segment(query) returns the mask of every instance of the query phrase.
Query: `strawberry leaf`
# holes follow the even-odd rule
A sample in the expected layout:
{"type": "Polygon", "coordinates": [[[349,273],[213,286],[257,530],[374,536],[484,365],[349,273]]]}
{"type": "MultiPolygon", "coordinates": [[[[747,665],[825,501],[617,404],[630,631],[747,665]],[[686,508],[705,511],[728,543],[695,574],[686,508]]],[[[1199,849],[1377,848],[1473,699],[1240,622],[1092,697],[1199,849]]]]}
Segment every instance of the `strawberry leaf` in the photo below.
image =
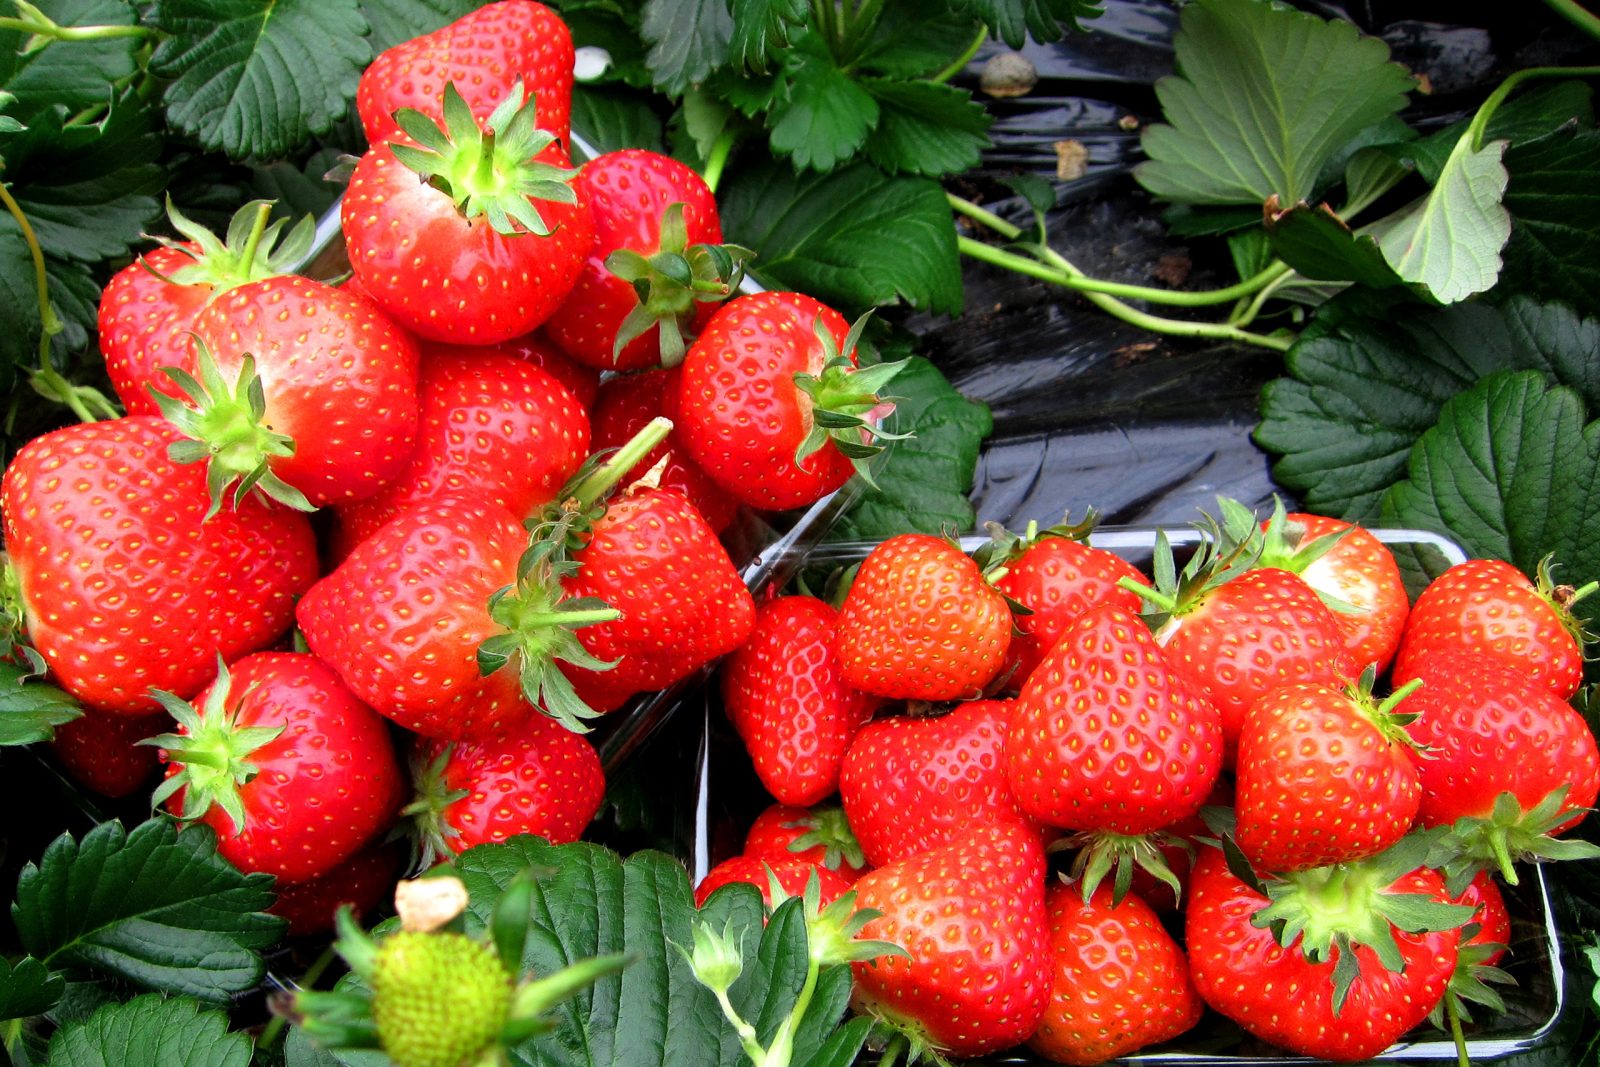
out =
{"type": "Polygon", "coordinates": [[[316,135],[326,134],[347,111],[361,70],[373,56],[366,37],[369,28],[355,0],[159,0],[154,11],[154,24],[167,35],[149,62],[152,72],[170,79],[163,98],[170,126],[197,139],[206,148],[238,159],[283,157],[316,135]]]}
{"type": "MultiPolygon", "coordinates": [[[[117,822],[102,823],[78,840],[65,833],[50,845],[39,862],[26,865],[20,874],[13,914],[22,948],[54,969],[82,970],[119,977],[146,988],[222,1003],[231,994],[254,988],[266,973],[261,951],[279,940],[284,921],[263,912],[273,901],[269,875],[244,875],[217,854],[215,836],[206,826],[180,830],[166,820],[150,820],[128,832],[117,822]]],[[[165,1062],[133,1058],[124,1062],[165,1062]]]]}
{"type": "Polygon", "coordinates": [[[1041,42],[1051,42],[1061,38],[1066,30],[1082,32],[1081,21],[1096,18],[1103,12],[1096,0],[961,0],[955,6],[982,20],[992,33],[1014,49],[1022,48],[1028,35],[1041,42]]]}
{"type": "Polygon", "coordinates": [[[987,133],[992,121],[988,111],[966,90],[932,82],[870,78],[861,83],[877,104],[878,123],[864,145],[868,159],[887,172],[936,176],[964,171],[978,165],[981,150],[988,145],[987,133]]]}
{"type": "Polygon", "coordinates": [[[20,1019],[43,1014],[60,1000],[65,990],[65,979],[61,974],[52,972],[37,959],[27,956],[14,963],[0,958],[0,1020],[20,1019]]]}
{"type": "Polygon", "coordinates": [[[360,13],[370,27],[369,42],[374,55],[395,45],[438,29],[482,6],[479,0],[359,0],[360,13]]]}
{"type": "Polygon", "coordinates": [[[790,40],[804,25],[809,8],[805,0],[731,0],[734,29],[732,44],[732,58],[737,67],[763,73],[789,44],[790,40]]]}
{"type": "MultiPolygon", "coordinates": [[[[141,42],[134,36],[48,43],[42,48],[27,49],[27,36],[18,30],[0,29],[0,87],[14,96],[16,101],[6,109],[15,117],[24,120],[53,105],[62,105],[74,112],[100,105],[115,94],[114,86],[136,74],[136,55],[141,42]]],[[[38,6],[57,24],[66,27],[93,26],[131,26],[137,24],[137,13],[132,5],[116,0],[58,0],[38,6]]]]}
{"type": "Polygon", "coordinates": [[[629,148],[642,148],[658,151],[664,151],[662,122],[645,98],[614,88],[594,88],[576,87],[572,97],[572,124],[596,151],[602,153],[629,148]]]}
{"type": "Polygon", "coordinates": [[[1504,284],[1534,295],[1567,303],[1588,315],[1600,314],[1600,190],[1592,179],[1600,170],[1600,131],[1570,127],[1524,144],[1514,144],[1504,157],[1512,178],[1504,199],[1514,221],[1511,239],[1505,250],[1504,284]]]}
{"type": "Polygon", "coordinates": [[[648,0],[644,6],[640,28],[642,37],[650,46],[646,62],[656,87],[669,95],[679,96],[692,85],[701,83],[711,72],[727,65],[734,32],[733,18],[724,0],[648,0]]]}
{"type": "Polygon", "coordinates": [[[254,1045],[246,1035],[228,1032],[228,1016],[221,1011],[203,1009],[199,1002],[188,998],[166,999],[149,993],[124,1003],[113,1003],[99,1009],[88,1020],[63,1026],[50,1041],[49,1062],[56,1067],[119,1067],[130,1064],[159,1064],[163,1067],[247,1067],[252,1059],[254,1045]]]}
{"type": "Polygon", "coordinates": [[[777,153],[791,158],[796,167],[829,171],[855,155],[879,120],[876,100],[837,64],[812,36],[811,46],[793,49],[787,64],[788,88],[768,118],[771,148],[777,153]]]}
{"type": "Polygon", "coordinates": [[[54,728],[79,718],[84,713],[76,699],[58,687],[30,678],[30,672],[9,663],[0,663],[0,746],[23,745],[50,740],[54,735],[54,728]]]}
{"type": "Polygon", "coordinates": [[[1276,254],[1303,276],[1319,280],[1353,281],[1376,288],[1390,288],[1409,284],[1388,264],[1372,235],[1354,233],[1326,204],[1314,209],[1302,202],[1286,211],[1269,214],[1266,227],[1276,254]]]}

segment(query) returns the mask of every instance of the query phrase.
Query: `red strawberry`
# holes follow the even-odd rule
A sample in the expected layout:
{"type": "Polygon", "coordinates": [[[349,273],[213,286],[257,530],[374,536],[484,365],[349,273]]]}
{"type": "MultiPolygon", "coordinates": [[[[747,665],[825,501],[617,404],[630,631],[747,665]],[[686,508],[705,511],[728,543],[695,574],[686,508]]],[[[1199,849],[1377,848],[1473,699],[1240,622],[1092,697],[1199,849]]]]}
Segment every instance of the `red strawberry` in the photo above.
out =
{"type": "Polygon", "coordinates": [[[590,204],[597,239],[571,294],[546,323],[546,333],[572,358],[593,367],[626,370],[677,364],[684,358],[684,334],[698,332],[719,302],[729,296],[738,280],[737,262],[746,251],[720,248],[722,233],[714,196],[698,173],[669,157],[640,148],[603,153],[583,166],[573,184],[590,204]]]}
{"type": "Polygon", "coordinates": [[[604,773],[592,743],[549,717],[535,715],[503,736],[475,742],[420,742],[412,758],[417,796],[406,812],[416,817],[427,862],[485,843],[502,843],[516,834],[534,834],[559,845],[578,841],[598,810],[605,791],[604,773]]]}
{"type": "Polygon", "coordinates": [[[1113,907],[1109,886],[1099,888],[1087,903],[1071,885],[1055,884],[1046,895],[1051,955],[1052,992],[1050,1002],[1028,1046],[1057,1064],[1095,1065],[1182,1034],[1198,1023],[1205,1009],[1190,979],[1187,960],[1150,906],[1132,893],[1113,907]]]}
{"type": "Polygon", "coordinates": [[[488,500],[519,516],[528,516],[555,496],[558,489],[575,473],[590,449],[589,421],[573,396],[550,375],[528,362],[495,351],[467,352],[431,355],[423,365],[419,389],[420,421],[416,430],[417,442],[403,470],[374,496],[338,508],[338,534],[335,555],[340,558],[396,515],[446,495],[488,500]]]}
{"type": "Polygon", "coordinates": [[[870,718],[881,699],[846,685],[834,647],[838,613],[825,602],[809,596],[778,596],[760,605],[749,638],[729,657],[722,670],[721,689],[727,716],[746,746],[762,784],[779,802],[802,807],[817,803],[838,789],[841,764],[851,740],[870,718]]]}
{"type": "Polygon", "coordinates": [[[537,367],[554,378],[570,392],[583,410],[589,411],[595,404],[600,382],[600,372],[594,368],[582,365],[569,358],[538,331],[494,345],[469,345],[419,339],[419,351],[424,370],[431,360],[440,357],[458,357],[472,353],[490,351],[514,357],[537,367]]]}
{"type": "Polygon", "coordinates": [[[1363,858],[1385,850],[1406,834],[1417,814],[1423,791],[1405,727],[1415,720],[1409,705],[1401,703],[1411,690],[1403,690],[1380,703],[1371,696],[1373,673],[1369,666],[1361,684],[1338,689],[1322,684],[1301,684],[1275,689],[1252,705],[1241,731],[1237,760],[1237,843],[1256,868],[1272,872],[1294,871],[1363,858]]]}
{"type": "Polygon", "coordinates": [[[1490,872],[1485,870],[1476,875],[1454,902],[1473,909],[1472,923],[1479,927],[1471,943],[1495,946],[1481,962],[1492,966],[1504,956],[1511,939],[1511,922],[1509,912],[1502,893],[1490,872]]]}
{"type": "Polygon", "coordinates": [[[164,712],[147,716],[125,716],[85,708],[82,716],[56,728],[50,747],[55,757],[76,783],[100,795],[112,798],[126,797],[138,791],[150,780],[160,761],[156,750],[138,743],[171,727],[171,718],[164,712]]]}
{"type": "Polygon", "coordinates": [[[445,85],[455,83],[475,118],[486,119],[519,81],[527,95],[537,101],[543,126],[560,139],[568,138],[575,52],[567,26],[553,10],[533,0],[503,0],[476,10],[437,30],[381,51],[363,73],[357,86],[357,111],[370,146],[405,136],[393,116],[400,108],[410,108],[436,119],[441,118],[445,85]]]}
{"type": "Polygon", "coordinates": [[[267,872],[290,883],[325,876],[389,826],[403,799],[403,777],[385,721],[348,690],[331,668],[310,654],[265,652],[241,658],[196,698],[194,706],[169,694],[161,694],[162,705],[178,723],[177,731],[154,738],[169,764],[166,780],[152,798],[157,805],[171,797],[173,813],[183,820],[202,822],[217,831],[219,853],[244,872],[267,872]]]}
{"type": "Polygon", "coordinates": [[[1505,1013],[1507,1007],[1494,986],[1515,984],[1515,979],[1496,966],[1507,952],[1511,934],[1510,918],[1501,892],[1488,871],[1480,871],[1455,899],[1455,903],[1473,909],[1471,920],[1461,931],[1457,963],[1444,999],[1429,1016],[1429,1023],[1440,1029],[1451,1029],[1450,1016],[1466,1021],[1473,1019],[1468,1004],[1480,1005],[1499,1014],[1505,1013]]]}
{"type": "Polygon", "coordinates": [[[1136,614],[1144,603],[1138,594],[1117,585],[1124,577],[1143,584],[1147,579],[1137,568],[1111,551],[1091,546],[1087,540],[1095,522],[1092,510],[1082,523],[1041,529],[1032,523],[1023,536],[1012,535],[997,524],[989,524],[994,543],[980,559],[987,573],[1003,567],[1004,571],[990,578],[995,588],[1033,613],[1018,614],[1006,666],[1011,688],[1020,688],[1075,617],[1100,604],[1114,604],[1136,614]]]}
{"type": "Polygon", "coordinates": [[[849,328],[838,313],[806,295],[787,292],[767,292],[736,297],[717,311],[686,355],[681,379],[678,430],[693,459],[719,484],[751,507],[776,511],[808,505],[844,484],[880,448],[869,441],[879,434],[868,421],[882,404],[877,394],[904,364],[895,362],[856,370],[856,343],[862,323],[849,328]]]}
{"type": "Polygon", "coordinates": [[[976,563],[950,542],[929,535],[912,533],[893,536],[875,547],[860,566],[841,610],[836,645],[848,685],[889,698],[941,701],[977,697],[996,676],[1005,659],[1011,636],[1012,614],[1003,596],[988,584],[976,563]]]}
{"type": "Polygon", "coordinates": [[[1449,899],[1438,873],[1425,868],[1394,874],[1394,863],[1334,866],[1296,875],[1297,882],[1283,887],[1276,903],[1231,873],[1219,849],[1203,848],[1192,876],[1185,932],[1192,978],[1206,1003],[1259,1038],[1300,1055],[1339,1061],[1371,1059],[1424,1019],[1443,996],[1458,957],[1456,925],[1465,918],[1464,909],[1440,906],[1449,899]],[[1306,927],[1287,948],[1279,944],[1266,920],[1276,916],[1306,927]],[[1419,911],[1437,932],[1408,933],[1386,916],[1392,912],[1414,927],[1419,911]],[[1354,953],[1355,967],[1338,965],[1345,953],[1354,953]]]}
{"type": "Polygon", "coordinates": [[[1157,842],[1144,837],[1196,813],[1212,791],[1222,765],[1222,733],[1218,712],[1184,681],[1139,617],[1111,604],[1088,610],[1072,622],[1027,681],[1016,703],[1004,752],[1004,770],[1022,811],[1049,825],[1086,832],[1088,849],[1080,859],[1085,897],[1114,866],[1128,871],[1140,864],[1177,886],[1152,851],[1157,842]]]}
{"type": "Polygon", "coordinates": [[[1033,1033],[1049,1001],[1051,981],[1047,920],[1044,901],[1044,855],[1034,835],[1024,832],[984,826],[959,841],[866,874],[855,883],[858,907],[881,912],[862,929],[861,936],[900,945],[909,955],[852,964],[856,979],[853,1006],[915,1034],[914,1039],[957,1057],[975,1057],[1016,1045],[1033,1033]]]}
{"type": "Polygon", "coordinates": [[[924,851],[957,841],[978,826],[991,825],[1017,829],[1042,841],[1040,827],[1022,810],[1005,776],[1003,750],[1014,707],[1005,701],[973,701],[937,717],[899,716],[876,720],[859,732],[846,753],[838,783],[844,810],[868,861],[876,867],[902,861],[924,851]]]}
{"type": "MultiPolygon", "coordinates": [[[[601,388],[591,411],[595,450],[620,447],[655,417],[662,416],[677,423],[679,369],[671,368],[611,377],[601,388]]],[[[657,485],[682,493],[718,533],[727,528],[735,516],[738,503],[690,459],[675,430],[632,469],[633,473],[624,486],[650,474],[657,485]]]]}
{"type": "Polygon", "coordinates": [[[770,889],[770,879],[775,876],[784,892],[791,896],[803,896],[808,880],[814,875],[819,879],[820,903],[824,907],[851,890],[851,883],[835,871],[800,858],[778,858],[741,855],[729,859],[712,868],[696,887],[694,895],[696,907],[700,907],[715,890],[730,883],[744,883],[758,886],[768,907],[776,904],[770,889]]]}
{"type": "Polygon", "coordinates": [[[357,919],[364,918],[392,895],[400,868],[400,853],[395,847],[369,846],[357,852],[327,874],[304,882],[278,883],[275,887],[277,898],[268,911],[287,920],[289,937],[307,937],[332,931],[336,914],[342,906],[350,905],[357,919]]]}
{"type": "Polygon", "coordinates": [[[211,503],[204,470],[172,462],[167,450],[182,438],[161,419],[140,416],[68,427],[29,441],[8,465],[0,492],[7,551],[31,644],[42,655],[57,683],[89,706],[117,714],[142,715],[159,710],[152,687],[191,697],[215,675],[218,653],[228,660],[276,641],[290,626],[295,598],[309,587],[316,576],[316,548],[306,516],[251,499],[206,518],[211,503]]]}
{"type": "MultiPolygon", "coordinates": [[[[444,112],[447,128],[425,136],[428,148],[397,144],[377,144],[360,159],[342,202],[342,226],[354,274],[364,290],[400,324],[423,338],[477,344],[493,344],[524,335],[542,324],[569,293],[594,237],[587,206],[566,183],[572,174],[567,151],[534,123],[533,104],[521,109],[520,95],[509,96],[481,128],[454,91],[447,91],[444,112]]],[[[419,133],[429,121],[412,112],[407,119],[419,133]]]]}
{"type": "Polygon", "coordinates": [[[238,286],[212,301],[194,321],[195,345],[183,364],[185,401],[161,399],[162,411],[198,443],[185,451],[208,462],[214,484],[254,484],[285,504],[314,507],[369,497],[403,470],[416,440],[418,360],[415,342],[366,298],[310,279],[289,275],[238,286]],[[253,381],[260,396],[250,396],[253,381]]]}
{"type": "Polygon", "coordinates": [[[1552,582],[1548,560],[1540,566],[1537,585],[1515,567],[1503,561],[1477,559],[1455,565],[1424,589],[1411,613],[1393,669],[1397,683],[1422,674],[1424,664],[1443,648],[1468,648],[1494,657],[1528,674],[1565,701],[1575,694],[1583,678],[1583,654],[1580,630],[1569,609],[1578,596],[1594,588],[1592,584],[1580,592],[1552,582]]]}
{"type": "Polygon", "coordinates": [[[1223,773],[1218,778],[1199,813],[1169,825],[1160,834],[1161,842],[1157,845],[1166,868],[1176,880],[1176,886],[1142,867],[1135,868],[1129,890],[1159,912],[1168,913],[1175,912],[1186,897],[1187,881],[1192,868],[1197,846],[1201,839],[1212,837],[1212,831],[1206,826],[1203,816],[1205,808],[1234,808],[1235,790],[1231,777],[1223,773]]]}
{"type": "Polygon", "coordinates": [[[775,804],[763,810],[755,819],[746,835],[742,854],[755,858],[778,859],[796,858],[837,872],[848,881],[852,881],[870,869],[842,810],[835,806],[812,808],[775,804]]]}

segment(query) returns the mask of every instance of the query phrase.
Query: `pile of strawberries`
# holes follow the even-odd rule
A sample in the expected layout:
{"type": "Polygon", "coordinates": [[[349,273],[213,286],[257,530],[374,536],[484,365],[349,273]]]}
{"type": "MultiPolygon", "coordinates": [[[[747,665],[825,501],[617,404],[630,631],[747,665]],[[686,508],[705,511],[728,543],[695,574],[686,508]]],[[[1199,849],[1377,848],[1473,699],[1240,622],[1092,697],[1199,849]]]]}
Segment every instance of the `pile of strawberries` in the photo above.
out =
{"type": "Polygon", "coordinates": [[[711,869],[698,898],[735,879],[797,892],[814,876],[826,902],[854,888],[858,906],[879,912],[860,935],[901,945],[910,955],[857,963],[854,1004],[903,1030],[909,1044],[973,1058],[1021,1044],[1058,1063],[1095,1064],[1186,1033],[1209,1007],[1267,1043],[1304,1055],[1347,1062],[1373,1057],[1425,1020],[1468,1017],[1466,1002],[1504,1010],[1493,986],[1510,927],[1496,877],[1515,883],[1521,861],[1597,855],[1600,849],[1556,836],[1577,824],[1600,790],[1600,760],[1591,731],[1569,702],[1581,682],[1582,646],[1568,606],[1587,591],[1533,583],[1509,564],[1475,559],[1449,568],[1411,606],[1392,552],[1365,528],[1281,509],[1265,523],[1226,500],[1220,518],[1202,520],[1209,537],[1180,572],[1164,537],[1158,539],[1152,580],[1118,555],[1087,543],[1088,524],[995,537],[973,555],[940,538],[908,533],[880,542],[862,561],[837,606],[805,594],[771,596],[761,604],[750,640],[725,663],[721,687],[728,714],[774,804],[755,819],[742,854],[711,869]]]}

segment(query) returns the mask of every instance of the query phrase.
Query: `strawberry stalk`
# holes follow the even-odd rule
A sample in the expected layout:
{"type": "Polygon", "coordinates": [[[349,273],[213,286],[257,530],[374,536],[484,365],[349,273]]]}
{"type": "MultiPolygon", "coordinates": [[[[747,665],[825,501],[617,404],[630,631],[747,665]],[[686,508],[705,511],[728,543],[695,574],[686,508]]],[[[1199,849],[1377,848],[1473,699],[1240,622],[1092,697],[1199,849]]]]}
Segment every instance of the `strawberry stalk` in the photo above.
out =
{"type": "Polygon", "coordinates": [[[528,521],[530,532],[530,546],[519,566],[524,572],[547,560],[563,568],[570,566],[569,555],[584,545],[588,529],[604,514],[604,502],[609,493],[672,431],[673,423],[659,415],[644,426],[622,446],[608,455],[591,457],[556,496],[553,502],[528,521]]]}
{"type": "Polygon", "coordinates": [[[1495,870],[1508,885],[1518,885],[1517,861],[1557,861],[1600,857],[1600,847],[1578,839],[1557,838],[1552,834],[1579,814],[1565,804],[1568,785],[1553,790],[1530,809],[1524,810],[1511,791],[1496,796],[1490,814],[1483,817],[1463,817],[1455,822],[1430,859],[1430,865],[1442,869],[1450,892],[1458,895],[1481,869],[1495,870]]]}
{"type": "Polygon", "coordinates": [[[486,676],[506,666],[513,657],[517,657],[521,691],[527,700],[574,732],[589,732],[585,721],[600,715],[580,699],[567,676],[555,665],[558,660],[591,670],[604,671],[616,665],[593,656],[578,640],[574,631],[579,627],[618,618],[622,613],[593,598],[564,598],[558,579],[573,565],[544,560],[523,571],[516,585],[503,587],[490,598],[489,617],[505,629],[481,643],[476,654],[480,672],[486,676]]]}

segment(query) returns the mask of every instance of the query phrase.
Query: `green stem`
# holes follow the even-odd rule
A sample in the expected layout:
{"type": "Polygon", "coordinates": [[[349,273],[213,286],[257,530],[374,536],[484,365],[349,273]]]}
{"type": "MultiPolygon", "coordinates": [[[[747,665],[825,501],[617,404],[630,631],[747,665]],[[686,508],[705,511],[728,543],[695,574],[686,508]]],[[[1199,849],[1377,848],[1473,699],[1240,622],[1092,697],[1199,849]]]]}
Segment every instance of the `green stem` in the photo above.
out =
{"type": "Polygon", "coordinates": [[[89,41],[131,37],[144,38],[151,37],[154,32],[140,25],[104,25],[81,27],[64,27],[48,21],[42,22],[24,18],[0,17],[0,30],[11,30],[35,36],[46,37],[56,41],[89,41]]]}
{"type": "Polygon", "coordinates": [[[812,0],[811,7],[818,30],[832,51],[836,48],[839,38],[838,14],[834,0],[812,0]]]}
{"type": "Polygon", "coordinates": [[[702,177],[709,189],[715,194],[735,141],[734,131],[725,128],[714,143],[706,163],[702,177]]]}
{"type": "Polygon", "coordinates": [[[245,246],[241,254],[242,276],[248,278],[254,276],[256,256],[269,220],[272,206],[271,202],[263,202],[259,207],[245,246]]]}
{"type": "Polygon", "coordinates": [[[601,609],[531,613],[525,616],[519,616],[517,622],[529,628],[565,626],[569,628],[610,621],[621,617],[621,612],[616,609],[601,609]]]}
{"type": "MultiPolygon", "coordinates": [[[[1525,81],[1533,79],[1561,77],[1600,77],[1600,66],[1583,67],[1539,67],[1520,70],[1505,79],[1487,99],[1483,102],[1468,128],[1466,136],[1470,137],[1470,144],[1474,152],[1481,149],[1488,124],[1499,107],[1512,92],[1525,81]]],[[[1565,0],[1546,0],[1555,7],[1565,0]]],[[[1584,12],[1591,20],[1596,17],[1584,12]]]]}
{"type": "Polygon", "coordinates": [[[740,1016],[729,1000],[726,989],[713,989],[724,1016],[734,1027],[746,1055],[753,1064],[761,1065],[765,1058],[765,1050],[760,1046],[754,1028],[740,1016]]]}
{"type": "MultiPolygon", "coordinates": [[[[329,945],[300,978],[298,984],[301,989],[312,989],[323,974],[336,958],[335,950],[329,945]]],[[[256,1048],[270,1048],[284,1028],[288,1020],[285,1015],[274,1014],[262,1031],[256,1042],[256,1048]]]]}
{"type": "Polygon", "coordinates": [[[1280,276],[1251,298],[1241,302],[1241,306],[1226,320],[1229,325],[1241,328],[1248,326],[1260,315],[1264,306],[1279,290],[1290,282],[1296,276],[1291,269],[1280,276]]]}
{"type": "Polygon", "coordinates": [[[581,481],[570,494],[584,511],[591,507],[670,433],[673,425],[670,420],[658,416],[648,423],[613,455],[581,481]]]}
{"type": "Polygon", "coordinates": [[[962,71],[988,39],[988,31],[986,26],[981,26],[975,37],[962,54],[928,80],[937,83],[945,83],[962,71]]]}
{"type": "Polygon", "coordinates": [[[897,1033],[886,1044],[878,1062],[879,1067],[895,1067],[907,1053],[910,1041],[902,1034],[897,1033]]]}
{"type": "Polygon", "coordinates": [[[884,6],[884,0],[863,0],[843,24],[841,44],[851,53],[852,63],[856,52],[871,32],[879,18],[884,6]]]}
{"type": "Polygon", "coordinates": [[[1445,999],[1445,1011],[1453,1041],[1457,1052],[1457,1059],[1458,1067],[1472,1067],[1460,1018],[1456,997],[1452,994],[1447,992],[1445,999]]]}
{"type": "Polygon", "coordinates": [[[1600,18],[1580,5],[1574,0],[1545,0],[1546,4],[1557,13],[1567,19],[1590,36],[1600,40],[1600,18]]]}
{"type": "Polygon", "coordinates": [[[793,1057],[794,1037],[808,1010],[816,988],[821,964],[814,958],[809,961],[807,976],[790,1013],[781,1025],[768,1049],[761,1067],[789,1067],[793,1057]]]}

